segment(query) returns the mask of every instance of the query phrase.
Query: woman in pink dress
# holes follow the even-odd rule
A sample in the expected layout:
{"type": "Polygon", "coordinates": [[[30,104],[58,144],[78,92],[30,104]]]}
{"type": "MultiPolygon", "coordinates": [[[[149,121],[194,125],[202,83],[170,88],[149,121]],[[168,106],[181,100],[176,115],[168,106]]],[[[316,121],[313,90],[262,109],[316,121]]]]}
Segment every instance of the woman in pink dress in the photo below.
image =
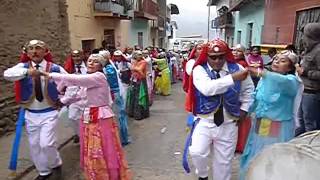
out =
{"type": "Polygon", "coordinates": [[[80,165],[84,172],[85,178],[89,180],[130,180],[132,177],[125,158],[125,154],[122,148],[118,132],[118,126],[111,108],[112,101],[110,88],[106,78],[102,71],[102,68],[106,63],[103,57],[98,54],[93,54],[88,58],[87,65],[88,75],[83,75],[65,74],[49,73],[41,73],[57,83],[58,87],[73,86],[80,86],[81,90],[73,97],[69,97],[61,98],[61,102],[65,104],[80,100],[84,103],[85,108],[80,125],[80,165]]]}

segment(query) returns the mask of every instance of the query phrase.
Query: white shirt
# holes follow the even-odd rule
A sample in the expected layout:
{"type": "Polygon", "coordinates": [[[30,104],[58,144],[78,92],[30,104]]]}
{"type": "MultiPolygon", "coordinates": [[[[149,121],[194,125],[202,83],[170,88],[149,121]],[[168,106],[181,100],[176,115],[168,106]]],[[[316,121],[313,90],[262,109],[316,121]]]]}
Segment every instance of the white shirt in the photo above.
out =
{"type": "Polygon", "coordinates": [[[122,61],[120,62],[115,62],[116,67],[119,71],[123,71],[127,70],[131,68],[131,63],[122,61]]]}
{"type": "MultiPolygon", "coordinates": [[[[6,80],[13,81],[17,81],[22,79],[26,77],[28,72],[28,68],[24,68],[24,63],[18,63],[18,64],[4,71],[4,77],[6,80]]],[[[38,110],[45,109],[51,107],[48,103],[48,101],[44,98],[42,102],[40,102],[36,99],[32,102],[28,108],[34,110],[38,110]]],[[[40,63],[39,71],[44,71],[46,70],[47,62],[48,61],[44,60],[40,63]]],[[[41,80],[42,92],[44,95],[45,83],[45,77],[43,76],[41,76],[41,80]]],[[[67,72],[60,66],[59,65],[60,71],[60,73],[67,74],[67,72]]],[[[32,60],[32,65],[33,67],[36,65],[32,60]]]]}
{"type": "MultiPolygon", "coordinates": [[[[232,77],[228,70],[227,63],[225,63],[222,68],[219,72],[221,78],[217,79],[211,79],[205,69],[200,65],[196,66],[193,71],[193,83],[196,88],[204,95],[207,96],[212,96],[225,93],[228,89],[230,87],[234,86],[234,82],[232,77]]],[[[250,76],[247,76],[246,80],[241,81],[241,87],[240,91],[239,100],[241,103],[240,109],[247,112],[253,100],[254,85],[250,76]]],[[[237,118],[232,116],[224,109],[224,120],[226,121],[230,121],[237,120],[237,118]]],[[[212,113],[207,119],[213,120],[214,117],[212,113]]],[[[240,70],[245,70],[242,66],[238,64],[240,68],[240,70]]],[[[212,68],[211,67],[208,63],[209,69],[211,72],[212,68]]]]}
{"type": "MultiPolygon", "coordinates": [[[[69,105],[69,110],[68,115],[69,119],[74,120],[80,120],[81,117],[84,109],[85,104],[82,100],[78,101],[69,105]]],[[[80,92],[81,88],[78,86],[68,86],[64,95],[61,99],[61,101],[64,101],[64,99],[71,99],[76,96],[80,92]]],[[[83,75],[87,74],[87,67],[86,67],[84,62],[82,61],[83,62],[79,65],[74,65],[75,71],[74,75],[75,74],[83,75]],[[78,66],[80,66],[80,68],[81,74],[78,73],[78,66]]]]}
{"type": "MultiPolygon", "coordinates": [[[[81,74],[87,74],[87,68],[84,62],[82,61],[81,65],[80,63],[80,68],[81,74]]],[[[78,65],[76,65],[74,66],[75,70],[75,73],[73,74],[78,74],[78,65]]]]}
{"type": "Polygon", "coordinates": [[[190,76],[192,72],[192,69],[195,63],[195,59],[191,59],[187,61],[186,66],[186,73],[190,76]]]}

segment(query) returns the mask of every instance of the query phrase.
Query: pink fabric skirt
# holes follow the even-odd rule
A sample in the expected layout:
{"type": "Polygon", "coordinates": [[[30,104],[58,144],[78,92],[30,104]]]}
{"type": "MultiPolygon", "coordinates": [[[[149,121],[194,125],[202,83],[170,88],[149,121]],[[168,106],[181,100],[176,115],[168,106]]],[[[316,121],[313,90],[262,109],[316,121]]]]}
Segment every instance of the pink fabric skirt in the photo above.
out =
{"type": "Polygon", "coordinates": [[[118,126],[116,122],[113,118],[99,119],[97,123],[89,123],[87,124],[82,121],[80,123],[80,165],[84,172],[84,176],[89,180],[128,180],[132,179],[132,175],[128,167],[127,162],[125,158],[125,154],[122,148],[118,132],[118,126]]]}

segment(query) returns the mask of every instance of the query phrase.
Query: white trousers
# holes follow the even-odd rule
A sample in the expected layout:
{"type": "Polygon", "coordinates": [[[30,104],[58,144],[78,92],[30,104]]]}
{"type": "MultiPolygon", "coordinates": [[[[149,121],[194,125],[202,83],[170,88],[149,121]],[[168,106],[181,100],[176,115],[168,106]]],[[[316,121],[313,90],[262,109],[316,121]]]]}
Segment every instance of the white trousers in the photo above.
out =
{"type": "Polygon", "coordinates": [[[51,169],[62,165],[62,161],[59,153],[57,149],[56,134],[56,126],[58,121],[57,117],[59,112],[54,111],[43,113],[34,113],[26,111],[25,117],[26,121],[26,130],[28,135],[29,141],[30,151],[31,157],[40,175],[47,175],[51,173],[51,169]]]}
{"type": "Polygon", "coordinates": [[[79,135],[79,122],[83,113],[83,108],[80,106],[74,103],[69,106],[69,110],[68,113],[69,111],[68,117],[70,121],[70,125],[73,130],[75,134],[75,135],[79,135]]]}
{"type": "Polygon", "coordinates": [[[74,135],[78,135],[79,137],[79,121],[81,120],[70,120],[70,125],[73,130],[74,134],[74,135]]]}
{"type": "Polygon", "coordinates": [[[235,123],[229,122],[225,122],[218,127],[214,124],[205,119],[201,119],[196,127],[192,136],[192,143],[189,149],[190,154],[194,165],[196,169],[196,174],[201,178],[208,177],[208,157],[211,149],[213,152],[213,158],[212,162],[213,170],[213,176],[214,180],[231,180],[232,161],[234,154],[237,142],[238,128],[235,123]]]}
{"type": "Polygon", "coordinates": [[[125,106],[126,106],[127,93],[129,86],[128,84],[122,83],[123,89],[123,98],[125,106]]]}

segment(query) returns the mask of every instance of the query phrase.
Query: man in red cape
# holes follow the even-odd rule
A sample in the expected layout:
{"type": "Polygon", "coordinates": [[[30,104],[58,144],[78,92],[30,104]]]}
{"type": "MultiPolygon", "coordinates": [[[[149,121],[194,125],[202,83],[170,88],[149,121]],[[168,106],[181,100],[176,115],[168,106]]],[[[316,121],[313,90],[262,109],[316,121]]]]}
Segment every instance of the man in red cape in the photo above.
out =
{"type": "Polygon", "coordinates": [[[199,57],[195,63],[192,73],[190,77],[186,106],[187,111],[192,112],[196,118],[196,122],[193,128],[193,132],[191,136],[192,140],[189,149],[196,172],[200,180],[208,180],[208,168],[207,159],[210,153],[211,148],[213,151],[213,178],[216,180],[231,180],[231,166],[236,146],[238,129],[237,122],[245,117],[250,105],[252,101],[252,95],[254,88],[253,82],[248,75],[248,71],[244,69],[241,65],[236,64],[231,51],[227,44],[221,40],[213,40],[205,45],[199,57]]]}
{"type": "Polygon", "coordinates": [[[56,178],[61,177],[61,169],[62,161],[56,145],[56,127],[58,120],[58,113],[57,106],[59,103],[59,92],[55,83],[46,78],[40,77],[40,72],[46,72],[67,73],[62,67],[51,62],[52,60],[51,56],[48,52],[46,44],[42,41],[38,40],[31,40],[27,45],[27,56],[23,55],[21,58],[21,62],[14,66],[4,71],[4,79],[11,81],[19,81],[20,87],[16,92],[20,97],[20,104],[25,110],[24,118],[26,123],[26,130],[28,137],[31,157],[39,175],[36,179],[39,180],[46,180],[53,174],[56,178]]]}
{"type": "Polygon", "coordinates": [[[78,74],[86,74],[86,67],[83,52],[79,50],[73,50],[69,56],[67,58],[64,65],[64,68],[68,73],[73,74],[73,73],[78,74]]]}
{"type": "MultiPolygon", "coordinates": [[[[87,74],[87,70],[83,52],[79,50],[73,50],[69,56],[67,58],[64,65],[64,68],[68,73],[73,74],[87,74]]],[[[68,117],[70,121],[71,125],[72,128],[75,134],[73,138],[73,142],[75,143],[79,143],[79,123],[81,116],[81,112],[83,111],[83,107],[77,103],[73,103],[68,106],[68,117]]],[[[80,88],[76,86],[69,86],[71,87],[66,87],[66,91],[70,92],[71,94],[76,92],[80,90],[80,88]]],[[[65,96],[68,96],[68,93],[65,93],[65,96]]]]}

